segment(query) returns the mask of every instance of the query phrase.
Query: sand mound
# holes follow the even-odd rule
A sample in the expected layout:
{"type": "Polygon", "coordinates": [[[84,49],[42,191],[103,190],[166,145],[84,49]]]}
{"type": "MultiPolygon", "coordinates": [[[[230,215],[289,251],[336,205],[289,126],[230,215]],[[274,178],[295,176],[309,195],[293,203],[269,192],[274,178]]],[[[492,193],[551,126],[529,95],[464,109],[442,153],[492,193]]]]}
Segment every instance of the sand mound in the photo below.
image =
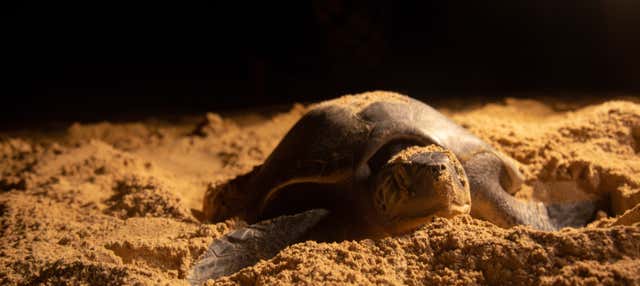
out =
{"type": "Polygon", "coordinates": [[[216,282],[222,285],[238,283],[248,285],[260,284],[279,285],[290,283],[311,283],[318,281],[355,284],[430,285],[473,284],[500,284],[571,285],[588,282],[620,284],[638,282],[640,235],[637,228],[621,227],[606,229],[574,230],[569,229],[553,233],[535,231],[521,227],[505,230],[467,216],[461,216],[452,220],[440,219],[405,237],[326,244],[308,242],[296,245],[285,250],[276,257],[216,282]]]}
{"type": "Polygon", "coordinates": [[[498,149],[510,155],[520,163],[520,169],[527,177],[527,184],[533,189],[528,192],[522,192],[522,196],[529,195],[541,201],[563,201],[585,197],[604,197],[611,196],[611,209],[617,215],[640,203],[640,179],[637,175],[640,168],[639,154],[640,150],[640,105],[622,101],[613,101],[568,112],[557,112],[540,102],[524,100],[507,100],[506,106],[492,104],[467,112],[455,114],[453,118],[479,136],[491,143],[498,149]]]}
{"type": "MultiPolygon", "coordinates": [[[[0,284],[166,284],[187,284],[185,278],[191,265],[206,249],[209,243],[242,222],[202,223],[202,197],[208,186],[247,172],[264,160],[286,132],[304,112],[305,107],[297,106],[288,112],[273,116],[254,114],[225,118],[209,113],[202,121],[161,122],[74,124],[62,135],[23,131],[20,136],[0,135],[0,223],[3,229],[0,244],[0,284]]],[[[211,283],[232,284],[341,283],[364,284],[547,284],[568,285],[592,283],[619,284],[640,284],[640,226],[638,222],[640,201],[640,104],[624,101],[612,101],[567,111],[556,111],[553,104],[536,101],[510,99],[459,111],[455,105],[442,110],[455,120],[515,159],[526,178],[525,187],[516,195],[523,198],[551,202],[600,199],[602,211],[599,220],[584,228],[543,232],[524,227],[502,229],[468,216],[451,219],[439,219],[408,235],[401,237],[334,243],[303,242],[288,248],[273,258],[211,283]]],[[[369,97],[381,97],[383,93],[371,93],[369,97]]]]}
{"type": "Polygon", "coordinates": [[[106,201],[109,206],[105,213],[124,219],[132,217],[167,217],[179,220],[195,222],[195,220],[186,208],[181,204],[180,199],[175,196],[173,192],[166,190],[162,185],[162,183],[152,178],[144,178],[133,176],[117,181],[114,190],[117,193],[106,201]]]}

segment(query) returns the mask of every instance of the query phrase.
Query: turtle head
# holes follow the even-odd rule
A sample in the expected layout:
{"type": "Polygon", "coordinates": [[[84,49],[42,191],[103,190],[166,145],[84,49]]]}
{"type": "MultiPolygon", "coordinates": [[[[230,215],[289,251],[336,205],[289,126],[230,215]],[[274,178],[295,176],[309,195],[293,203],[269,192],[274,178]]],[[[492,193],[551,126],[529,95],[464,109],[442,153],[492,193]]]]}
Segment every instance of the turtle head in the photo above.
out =
{"type": "Polygon", "coordinates": [[[391,233],[402,233],[416,228],[432,220],[433,216],[449,217],[470,212],[471,201],[468,181],[463,168],[453,153],[434,144],[426,147],[414,146],[403,149],[384,164],[374,176],[373,205],[378,217],[381,221],[383,229],[391,233]]]}

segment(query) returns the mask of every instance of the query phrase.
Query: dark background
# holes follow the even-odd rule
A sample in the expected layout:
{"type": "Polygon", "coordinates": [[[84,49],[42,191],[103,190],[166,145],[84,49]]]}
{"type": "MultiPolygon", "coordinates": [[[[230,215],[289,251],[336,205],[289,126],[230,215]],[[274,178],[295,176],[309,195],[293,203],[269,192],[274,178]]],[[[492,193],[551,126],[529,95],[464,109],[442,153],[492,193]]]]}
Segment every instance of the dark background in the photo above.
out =
{"type": "Polygon", "coordinates": [[[332,0],[229,4],[157,3],[125,3],[86,1],[82,3],[66,4],[50,1],[46,4],[23,3],[15,9],[4,36],[6,81],[3,88],[0,129],[58,120],[76,120],[87,121],[123,118],[142,118],[153,115],[193,113],[312,101],[374,89],[394,90],[427,100],[481,95],[489,97],[521,92],[585,92],[604,97],[611,92],[636,92],[640,90],[640,6],[633,0],[493,1],[421,1],[417,4],[386,1],[350,1],[332,0]]]}

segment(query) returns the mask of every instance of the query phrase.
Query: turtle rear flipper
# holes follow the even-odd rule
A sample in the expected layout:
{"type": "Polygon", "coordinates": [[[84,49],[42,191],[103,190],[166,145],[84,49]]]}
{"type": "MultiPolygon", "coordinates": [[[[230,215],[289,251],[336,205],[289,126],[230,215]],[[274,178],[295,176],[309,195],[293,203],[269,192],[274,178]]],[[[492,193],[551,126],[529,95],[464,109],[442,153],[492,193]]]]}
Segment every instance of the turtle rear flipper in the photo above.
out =
{"type": "Polygon", "coordinates": [[[207,280],[231,274],[245,267],[253,265],[262,259],[268,259],[274,256],[281,250],[297,241],[319,222],[328,215],[329,211],[322,209],[313,209],[295,215],[279,217],[240,228],[224,236],[213,241],[204,255],[193,267],[188,276],[189,281],[191,285],[201,285],[207,280]]]}

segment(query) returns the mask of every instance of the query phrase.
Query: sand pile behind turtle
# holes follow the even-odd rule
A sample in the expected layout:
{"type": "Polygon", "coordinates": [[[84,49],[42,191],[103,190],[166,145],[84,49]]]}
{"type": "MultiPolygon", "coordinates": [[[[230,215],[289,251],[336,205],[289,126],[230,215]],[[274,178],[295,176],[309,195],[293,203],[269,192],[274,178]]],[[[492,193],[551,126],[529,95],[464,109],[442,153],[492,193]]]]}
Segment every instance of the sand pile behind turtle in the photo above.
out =
{"type": "MultiPolygon", "coordinates": [[[[276,115],[250,114],[226,118],[210,113],[202,123],[189,119],[170,123],[158,121],[124,124],[76,124],[64,132],[45,134],[26,130],[15,134],[5,134],[0,141],[0,223],[3,229],[0,244],[0,284],[58,283],[117,284],[187,284],[185,277],[190,267],[213,239],[230,230],[237,222],[201,224],[202,197],[208,186],[246,172],[264,160],[286,132],[304,112],[304,107],[296,106],[289,112],[276,115]]],[[[504,102],[476,107],[461,111],[454,106],[445,106],[446,114],[515,159],[528,180],[519,197],[551,202],[595,198],[603,198],[602,209],[616,215],[628,212],[619,218],[603,218],[586,228],[548,233],[521,227],[505,230],[467,216],[450,220],[440,219],[404,237],[334,243],[307,242],[290,247],[272,259],[215,282],[228,284],[265,282],[276,284],[308,282],[418,284],[514,283],[519,284],[568,284],[592,282],[640,283],[640,227],[637,223],[640,195],[640,106],[630,102],[614,101],[568,111],[558,111],[538,101],[509,99],[504,102]]],[[[370,93],[372,97],[386,96],[382,93],[370,93]]]]}

